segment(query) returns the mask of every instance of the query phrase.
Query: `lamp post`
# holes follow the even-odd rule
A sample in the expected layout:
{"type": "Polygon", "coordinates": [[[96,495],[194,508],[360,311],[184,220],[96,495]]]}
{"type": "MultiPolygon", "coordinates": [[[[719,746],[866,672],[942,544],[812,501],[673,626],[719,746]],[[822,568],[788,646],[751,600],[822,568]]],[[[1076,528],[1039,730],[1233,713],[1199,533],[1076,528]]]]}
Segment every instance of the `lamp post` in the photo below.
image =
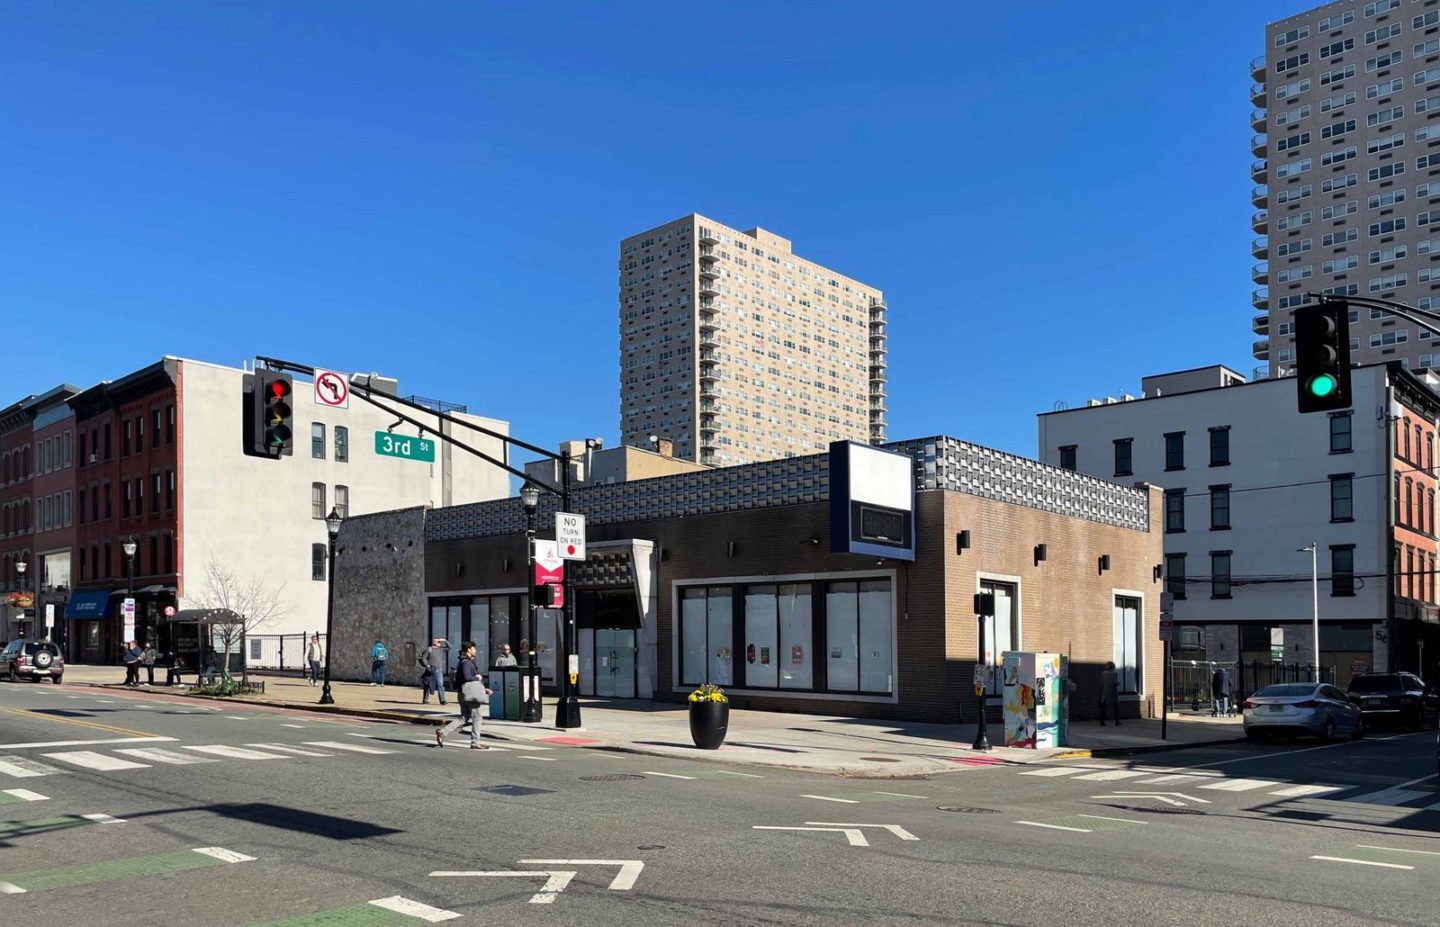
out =
{"type": "Polygon", "coordinates": [[[534,484],[528,482],[519,490],[526,518],[527,578],[531,588],[528,612],[526,685],[520,720],[524,722],[537,723],[542,720],[542,707],[540,699],[539,673],[537,656],[538,614],[534,592],[534,553],[535,517],[540,491],[534,484]]]}
{"type": "Polygon", "coordinates": [[[978,721],[976,737],[972,745],[972,750],[988,752],[992,749],[988,737],[986,711],[990,669],[990,665],[986,648],[986,620],[993,617],[995,613],[994,595],[990,593],[977,593],[974,597],[974,609],[977,615],[978,631],[978,661],[976,666],[974,686],[978,701],[978,721]]]}
{"type": "MultiPolygon", "coordinates": [[[[126,584],[125,599],[130,600],[132,609],[134,608],[133,597],[133,572],[134,558],[138,548],[137,543],[133,536],[127,536],[122,542],[122,551],[126,558],[126,584]]],[[[130,637],[134,638],[135,630],[133,626],[129,629],[130,637]]],[[[121,643],[128,643],[127,641],[121,643]]]]}
{"type": "Polygon", "coordinates": [[[331,657],[333,650],[334,573],[336,550],[336,543],[342,520],[337,508],[333,508],[325,519],[328,536],[327,612],[326,627],[324,684],[319,704],[328,705],[334,704],[331,686],[331,657]]]}
{"type": "MultiPolygon", "coordinates": [[[[19,576],[19,587],[18,592],[23,595],[26,590],[25,576],[28,568],[27,552],[22,551],[20,557],[15,564],[15,568],[19,576]]],[[[25,608],[19,607],[20,615],[17,621],[17,636],[24,638],[24,632],[25,608]]]]}
{"type": "Polygon", "coordinates": [[[1309,545],[1298,549],[1297,552],[1310,552],[1312,559],[1312,622],[1313,648],[1313,681],[1317,683],[1321,682],[1319,661],[1320,657],[1320,648],[1318,614],[1318,545],[1315,541],[1309,545]]]}

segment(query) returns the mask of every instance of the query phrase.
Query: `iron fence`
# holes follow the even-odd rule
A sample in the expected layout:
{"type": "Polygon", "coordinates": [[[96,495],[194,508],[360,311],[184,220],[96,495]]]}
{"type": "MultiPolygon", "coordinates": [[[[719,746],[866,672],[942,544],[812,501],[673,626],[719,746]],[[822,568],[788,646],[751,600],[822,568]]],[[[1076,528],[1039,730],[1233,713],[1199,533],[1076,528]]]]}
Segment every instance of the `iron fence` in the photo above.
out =
{"type": "MultiPolygon", "coordinates": [[[[1171,709],[1186,708],[1201,710],[1210,707],[1212,677],[1217,670],[1224,669],[1229,672],[1232,705],[1237,705],[1249,695],[1267,685],[1285,683],[1310,682],[1315,679],[1315,664],[1262,661],[1171,661],[1170,672],[1171,709]]],[[[1319,681],[1334,685],[1336,677],[1336,667],[1321,665],[1319,669],[1319,681]]]]}

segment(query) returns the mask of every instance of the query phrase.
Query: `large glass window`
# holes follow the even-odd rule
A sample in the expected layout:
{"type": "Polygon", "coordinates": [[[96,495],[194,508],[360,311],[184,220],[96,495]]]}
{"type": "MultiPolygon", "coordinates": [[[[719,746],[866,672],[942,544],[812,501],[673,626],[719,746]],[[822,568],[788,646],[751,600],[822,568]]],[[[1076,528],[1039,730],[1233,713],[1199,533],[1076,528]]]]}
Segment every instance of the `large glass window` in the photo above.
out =
{"type": "Polygon", "coordinates": [[[1185,489],[1171,489],[1164,492],[1165,532],[1183,532],[1185,528],[1185,509],[1184,505],[1185,495],[1185,489]]]}
{"type": "Polygon", "coordinates": [[[312,457],[315,459],[325,459],[326,455],[326,435],[325,437],[326,426],[322,423],[316,422],[312,424],[312,457]]]}
{"type": "Polygon", "coordinates": [[[1338,414],[1332,414],[1329,419],[1330,429],[1330,453],[1344,453],[1352,451],[1352,413],[1347,412],[1338,414]]]}
{"type": "Polygon", "coordinates": [[[832,691],[856,691],[887,694],[893,690],[890,581],[874,580],[833,582],[828,585],[826,606],[827,688],[832,691]]]}
{"type": "Polygon", "coordinates": [[[1229,443],[1230,431],[1229,427],[1217,427],[1209,429],[1210,453],[1210,466],[1224,466],[1230,463],[1229,451],[1230,447],[1229,443]]]}
{"type": "Polygon", "coordinates": [[[1351,596],[1355,595],[1354,570],[1354,545],[1335,545],[1330,547],[1331,555],[1331,596],[1351,596]]]}
{"type": "Polygon", "coordinates": [[[1133,438],[1117,439],[1113,442],[1114,448],[1114,476],[1125,476],[1132,475],[1132,452],[1133,438]]]}
{"type": "Polygon", "coordinates": [[[989,695],[1000,697],[1003,689],[1003,675],[1000,671],[1003,661],[1002,653],[1016,649],[1020,639],[1016,603],[1018,588],[1010,583],[983,581],[979,591],[994,596],[994,616],[985,619],[985,647],[984,660],[992,669],[989,695]]]}
{"type": "Polygon", "coordinates": [[[334,440],[335,444],[334,453],[334,459],[338,462],[348,462],[348,427],[344,426],[335,426],[334,431],[334,440]]]}
{"type": "Polygon", "coordinates": [[[1139,651],[1141,627],[1139,598],[1124,596],[1116,596],[1114,602],[1113,629],[1113,658],[1116,666],[1117,686],[1119,692],[1125,694],[1139,693],[1140,667],[1139,651]]]}
{"type": "Polygon", "coordinates": [[[732,592],[729,587],[687,587],[682,593],[681,614],[681,680],[684,685],[699,685],[707,682],[723,686],[732,685],[731,652],[733,645],[733,615],[732,592]]]}
{"type": "Polygon", "coordinates": [[[810,586],[806,584],[790,584],[777,587],[777,607],[780,635],[780,652],[776,659],[781,661],[779,680],[780,688],[809,689],[813,687],[813,660],[812,599],[810,586]]]}
{"type": "Polygon", "coordinates": [[[772,688],[778,686],[778,645],[779,633],[777,587],[772,585],[750,586],[745,590],[744,653],[744,686],[772,688]]]}
{"type": "Polygon", "coordinates": [[[1165,445],[1165,470],[1171,470],[1184,469],[1184,432],[1166,433],[1164,437],[1165,445]]]}
{"type": "Polygon", "coordinates": [[[1073,471],[1077,469],[1077,445],[1069,445],[1059,447],[1059,465],[1061,468],[1073,471]]]}
{"type": "Polygon", "coordinates": [[[1165,568],[1166,590],[1177,600],[1182,600],[1186,598],[1185,592],[1186,554],[1166,554],[1165,559],[1165,568]]]}

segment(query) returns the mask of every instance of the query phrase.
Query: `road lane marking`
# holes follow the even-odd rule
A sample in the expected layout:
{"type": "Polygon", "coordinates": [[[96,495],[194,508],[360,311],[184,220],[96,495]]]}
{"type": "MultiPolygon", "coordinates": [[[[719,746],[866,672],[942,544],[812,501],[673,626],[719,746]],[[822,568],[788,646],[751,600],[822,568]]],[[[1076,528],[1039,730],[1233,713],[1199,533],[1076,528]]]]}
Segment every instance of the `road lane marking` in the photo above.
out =
{"type": "Polygon", "coordinates": [[[1169,774],[1147,779],[1141,780],[1136,784],[1165,784],[1185,782],[1189,782],[1214,777],[1209,777],[1192,774],[1169,774]]]}
{"type": "Polygon", "coordinates": [[[94,863],[7,875],[4,881],[0,881],[0,893],[13,894],[45,891],[63,888],[126,881],[140,877],[173,873],[253,860],[250,856],[218,847],[203,847],[194,849],[136,857],[127,857],[94,863]]]}
{"type": "Polygon", "coordinates": [[[159,748],[121,748],[115,752],[162,764],[177,765],[186,765],[210,763],[217,760],[200,757],[191,756],[159,748]]]}
{"type": "Polygon", "coordinates": [[[108,824],[123,823],[124,819],[119,818],[103,813],[93,813],[89,814],[84,814],[80,816],[86,820],[101,824],[108,824]]]}
{"type": "Polygon", "coordinates": [[[368,904],[395,912],[404,915],[420,919],[430,923],[435,923],[462,917],[458,913],[434,907],[396,895],[386,898],[371,900],[368,904]]]}
{"type": "Polygon", "coordinates": [[[899,793],[876,790],[875,794],[904,798],[926,799],[928,797],[906,793],[899,793]]]}
{"type": "Polygon", "coordinates": [[[61,753],[43,753],[44,757],[76,766],[82,768],[100,771],[112,771],[130,769],[150,768],[147,764],[139,763],[90,751],[74,751],[61,753]]]}
{"type": "Polygon", "coordinates": [[[809,794],[805,794],[800,797],[837,803],[852,804],[860,803],[856,800],[840,798],[836,798],[818,795],[809,794]]]}
{"type": "Polygon", "coordinates": [[[1407,790],[1399,787],[1394,787],[1346,799],[1347,802],[1365,804],[1388,806],[1398,806],[1415,799],[1430,797],[1433,793],[1426,791],[1407,790]]]}
{"type": "Polygon", "coordinates": [[[0,760],[0,772],[16,778],[27,778],[44,776],[63,772],[59,769],[24,757],[12,757],[8,760],[0,760]]]}
{"type": "Polygon", "coordinates": [[[220,847],[194,847],[193,852],[208,856],[223,862],[235,863],[246,861],[252,861],[256,858],[220,847]]]}
{"type": "Polygon", "coordinates": [[[1400,848],[1395,848],[1365,845],[1357,845],[1357,848],[1378,850],[1387,852],[1406,853],[1431,856],[1440,856],[1440,852],[1400,848]]]}
{"type": "Polygon", "coordinates": [[[0,744],[0,748],[7,750],[22,749],[38,749],[80,746],[92,746],[131,743],[160,743],[175,742],[178,738],[158,736],[147,736],[143,737],[129,737],[79,740],[66,740],[0,744]]]}
{"type": "Polygon", "coordinates": [[[645,775],[650,775],[669,778],[684,780],[694,781],[697,777],[684,775],[674,774],[652,771],[645,771],[645,775]]]}
{"type": "Polygon", "coordinates": [[[1351,787],[1345,786],[1311,785],[1297,785],[1267,793],[1268,795],[1285,798],[1292,798],[1321,795],[1344,790],[1351,787]]]}
{"type": "Polygon", "coordinates": [[[1315,860],[1338,862],[1385,868],[1405,870],[1412,870],[1416,867],[1407,865],[1349,858],[1318,855],[1314,855],[1309,858],[1315,860]]]}
{"type": "Polygon", "coordinates": [[[47,796],[41,795],[27,789],[3,789],[3,794],[9,796],[15,800],[28,802],[43,801],[48,800],[47,796]]]}
{"type": "Polygon", "coordinates": [[[526,865],[591,865],[618,866],[619,870],[606,890],[614,891],[628,891],[633,887],[644,868],[644,862],[636,860],[565,859],[522,859],[517,862],[526,865]]]}
{"type": "Polygon", "coordinates": [[[1200,789],[1211,790],[1219,790],[1231,792],[1242,792],[1282,784],[1272,780],[1241,779],[1229,779],[1216,783],[1196,786],[1200,789]]]}
{"type": "Polygon", "coordinates": [[[522,755],[518,758],[521,759],[535,761],[553,762],[557,761],[557,758],[522,755]]]}
{"type": "Polygon", "coordinates": [[[245,716],[225,715],[224,717],[228,719],[234,720],[245,721],[251,720],[249,717],[245,716]]]}
{"type": "Polygon", "coordinates": [[[1118,769],[1084,774],[1075,777],[1076,780],[1105,781],[1117,781],[1147,775],[1147,773],[1133,770],[1118,769]]]}
{"type": "Polygon", "coordinates": [[[811,826],[804,827],[794,826],[761,826],[757,825],[752,827],[759,830],[794,831],[839,832],[844,833],[850,846],[868,847],[870,844],[861,830],[854,828],[815,827],[811,826]]]}
{"type": "Polygon", "coordinates": [[[1077,817],[1123,823],[1143,825],[1149,822],[1131,819],[1127,819],[1082,813],[1077,815],[1077,817]]]}
{"type": "Polygon", "coordinates": [[[1084,833],[1092,833],[1089,829],[1050,824],[1025,820],[1019,820],[1012,823],[1023,825],[1065,831],[1084,833]]]}
{"type": "Polygon", "coordinates": [[[313,750],[309,750],[287,745],[263,743],[252,743],[245,746],[256,748],[265,751],[272,751],[296,755],[312,757],[327,757],[334,756],[334,754],[313,750]]]}
{"type": "Polygon", "coordinates": [[[289,757],[278,754],[224,745],[182,745],[184,749],[200,753],[227,758],[249,760],[284,759],[289,757]]]}
{"type": "Polygon", "coordinates": [[[919,841],[918,837],[899,825],[885,824],[845,823],[827,822],[804,822],[808,825],[815,826],[850,828],[880,827],[889,831],[901,840],[910,841],[919,841]]]}
{"type": "Polygon", "coordinates": [[[287,723],[282,723],[281,726],[283,727],[295,729],[303,729],[307,726],[304,725],[287,723]]]}
{"type": "Polygon", "coordinates": [[[395,751],[351,743],[335,742],[305,742],[305,745],[358,753],[379,755],[392,753],[395,751]]]}
{"type": "Polygon", "coordinates": [[[35,720],[39,720],[70,724],[117,734],[140,737],[152,737],[157,736],[146,732],[122,728],[69,718],[58,717],[40,712],[36,712],[18,708],[0,707],[0,711],[6,712],[35,720]]]}
{"type": "Polygon", "coordinates": [[[1085,772],[1109,770],[1111,767],[1095,765],[1068,765],[1066,766],[1049,766],[1020,772],[1019,775],[1043,777],[1055,777],[1066,776],[1085,772]]]}

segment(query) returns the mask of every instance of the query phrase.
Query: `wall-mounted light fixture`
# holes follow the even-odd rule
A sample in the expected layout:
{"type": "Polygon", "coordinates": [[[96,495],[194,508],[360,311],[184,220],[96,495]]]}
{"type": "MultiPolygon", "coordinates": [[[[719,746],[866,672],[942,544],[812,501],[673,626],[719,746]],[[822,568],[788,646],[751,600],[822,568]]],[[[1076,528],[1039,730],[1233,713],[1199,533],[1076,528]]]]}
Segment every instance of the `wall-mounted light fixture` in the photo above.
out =
{"type": "Polygon", "coordinates": [[[454,563],[454,576],[459,577],[463,575],[464,571],[464,563],[458,561],[454,563]]]}
{"type": "Polygon", "coordinates": [[[510,572],[511,566],[511,562],[509,558],[502,558],[502,572],[506,573],[510,572]]]}
{"type": "Polygon", "coordinates": [[[1111,559],[1109,554],[1103,554],[1098,559],[1098,573],[1102,574],[1111,568],[1111,559]]]}
{"type": "Polygon", "coordinates": [[[1156,564],[1153,568],[1153,582],[1159,582],[1163,575],[1163,564],[1156,564]]]}
{"type": "Polygon", "coordinates": [[[1048,544],[1039,544],[1034,547],[1034,563],[1037,567],[1041,562],[1047,561],[1048,551],[1048,544]]]}
{"type": "Polygon", "coordinates": [[[727,556],[732,558],[735,556],[737,549],[737,544],[733,541],[727,541],[727,556]]]}
{"type": "Polygon", "coordinates": [[[969,530],[962,530],[956,534],[956,552],[958,556],[965,550],[970,549],[971,545],[971,534],[969,530]]]}

